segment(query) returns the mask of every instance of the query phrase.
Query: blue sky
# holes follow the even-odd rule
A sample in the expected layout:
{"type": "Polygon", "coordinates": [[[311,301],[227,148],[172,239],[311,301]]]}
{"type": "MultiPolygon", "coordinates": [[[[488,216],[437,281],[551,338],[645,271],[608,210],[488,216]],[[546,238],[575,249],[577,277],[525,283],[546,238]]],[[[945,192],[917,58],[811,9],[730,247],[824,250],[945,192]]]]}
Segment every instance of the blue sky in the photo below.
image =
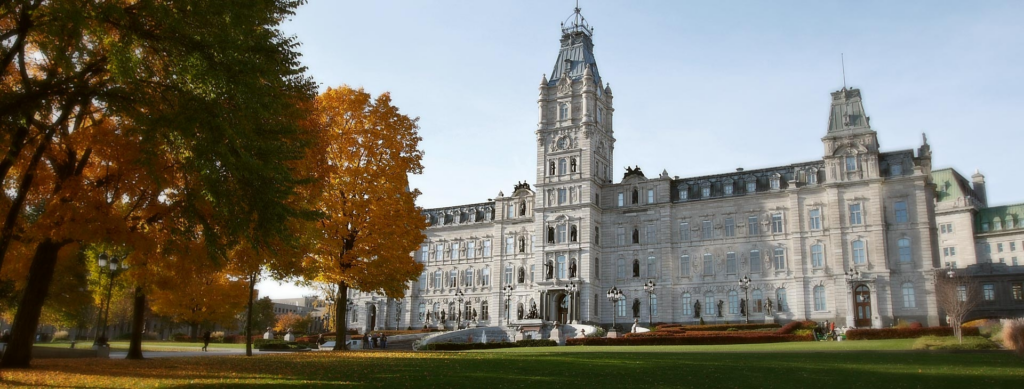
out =
{"type": "MultiPolygon", "coordinates": [[[[968,177],[976,168],[986,175],[990,205],[1024,202],[1024,189],[1016,150],[1024,143],[1024,79],[1019,75],[1024,59],[1024,1],[925,1],[581,1],[582,14],[594,28],[595,55],[603,80],[610,83],[615,97],[615,167],[638,165],[651,175],[667,170],[670,175],[688,177],[821,159],[831,92],[844,86],[840,55],[845,54],[847,86],[859,88],[883,151],[917,148],[927,132],[935,168],[953,167],[968,177]]],[[[283,27],[302,42],[303,62],[323,88],[345,84],[363,88],[375,95],[387,91],[405,114],[420,118],[425,171],[410,182],[422,191],[420,206],[437,207],[485,201],[522,180],[535,182],[537,87],[543,74],[550,73],[557,55],[560,22],[571,16],[575,1],[312,1],[283,27]]],[[[298,291],[265,285],[265,293],[294,295],[298,291]]]]}

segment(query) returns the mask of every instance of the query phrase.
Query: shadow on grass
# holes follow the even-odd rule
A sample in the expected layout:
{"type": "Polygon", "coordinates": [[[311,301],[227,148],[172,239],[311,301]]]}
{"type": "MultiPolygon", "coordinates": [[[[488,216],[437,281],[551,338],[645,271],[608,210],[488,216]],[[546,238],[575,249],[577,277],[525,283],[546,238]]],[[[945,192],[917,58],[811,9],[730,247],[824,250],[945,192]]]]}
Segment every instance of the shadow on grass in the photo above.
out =
{"type": "MultiPolygon", "coordinates": [[[[169,386],[207,386],[226,387],[283,386],[402,386],[462,388],[497,387],[554,387],[579,386],[602,387],[852,387],[863,388],[886,387],[1019,387],[1024,380],[1024,359],[1008,354],[854,353],[674,353],[494,353],[390,353],[327,352],[315,354],[204,358],[173,358],[143,361],[104,361],[98,364],[64,363],[42,364],[30,370],[53,378],[52,385],[79,386],[78,382],[104,382],[106,387],[169,386]]],[[[26,380],[9,371],[4,373],[5,379],[37,386],[40,382],[26,380]]]]}

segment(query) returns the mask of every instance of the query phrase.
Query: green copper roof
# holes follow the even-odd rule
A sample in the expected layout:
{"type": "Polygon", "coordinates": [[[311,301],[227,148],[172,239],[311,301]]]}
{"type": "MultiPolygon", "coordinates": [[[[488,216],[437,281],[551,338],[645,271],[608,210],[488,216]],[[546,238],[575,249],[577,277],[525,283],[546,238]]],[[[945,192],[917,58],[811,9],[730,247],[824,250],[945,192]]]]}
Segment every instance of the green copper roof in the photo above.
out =
{"type": "Polygon", "coordinates": [[[954,201],[958,198],[967,196],[974,197],[974,193],[969,181],[962,176],[952,168],[932,170],[932,181],[937,185],[936,192],[938,202],[954,201]]]}
{"type": "Polygon", "coordinates": [[[980,209],[975,216],[976,230],[981,233],[1008,230],[1018,230],[1024,228],[1024,219],[1024,204],[1014,204],[980,209]]]}

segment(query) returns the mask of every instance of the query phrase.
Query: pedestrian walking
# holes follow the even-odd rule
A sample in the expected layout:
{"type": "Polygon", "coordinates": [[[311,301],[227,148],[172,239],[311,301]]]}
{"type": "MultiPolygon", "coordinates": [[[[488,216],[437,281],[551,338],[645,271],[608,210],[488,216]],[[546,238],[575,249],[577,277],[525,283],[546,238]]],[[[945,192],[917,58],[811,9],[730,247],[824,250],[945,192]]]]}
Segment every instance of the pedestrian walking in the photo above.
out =
{"type": "Polygon", "coordinates": [[[387,338],[386,334],[382,334],[381,337],[382,345],[382,349],[386,349],[387,343],[387,338]]]}
{"type": "Polygon", "coordinates": [[[208,330],[204,332],[203,337],[204,345],[202,349],[202,351],[207,352],[208,350],[208,346],[210,342],[211,338],[211,332],[208,330]]]}
{"type": "Polygon", "coordinates": [[[370,340],[369,335],[368,333],[364,333],[362,340],[362,349],[369,349],[370,347],[370,340]]]}

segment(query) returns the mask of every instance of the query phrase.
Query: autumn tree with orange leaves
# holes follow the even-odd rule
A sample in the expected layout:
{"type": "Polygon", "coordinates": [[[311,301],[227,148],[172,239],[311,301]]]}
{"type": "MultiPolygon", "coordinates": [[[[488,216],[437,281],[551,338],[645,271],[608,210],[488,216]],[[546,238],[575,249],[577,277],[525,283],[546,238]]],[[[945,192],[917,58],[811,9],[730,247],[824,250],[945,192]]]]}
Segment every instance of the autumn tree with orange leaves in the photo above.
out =
{"type": "MultiPolygon", "coordinates": [[[[422,153],[418,148],[417,120],[400,113],[387,92],[373,99],[366,91],[343,86],[336,89],[329,88],[317,98],[315,115],[319,122],[319,153],[314,164],[319,190],[315,208],[321,212],[321,217],[308,235],[312,240],[306,266],[307,275],[316,281],[338,285],[333,314],[338,334],[347,333],[347,322],[344,318],[348,288],[379,292],[394,297],[403,297],[408,282],[416,278],[423,268],[410,255],[424,240],[425,220],[415,202],[418,191],[408,189],[408,175],[422,173],[422,153]]],[[[343,349],[345,344],[340,337],[334,349],[343,349]]]]}

